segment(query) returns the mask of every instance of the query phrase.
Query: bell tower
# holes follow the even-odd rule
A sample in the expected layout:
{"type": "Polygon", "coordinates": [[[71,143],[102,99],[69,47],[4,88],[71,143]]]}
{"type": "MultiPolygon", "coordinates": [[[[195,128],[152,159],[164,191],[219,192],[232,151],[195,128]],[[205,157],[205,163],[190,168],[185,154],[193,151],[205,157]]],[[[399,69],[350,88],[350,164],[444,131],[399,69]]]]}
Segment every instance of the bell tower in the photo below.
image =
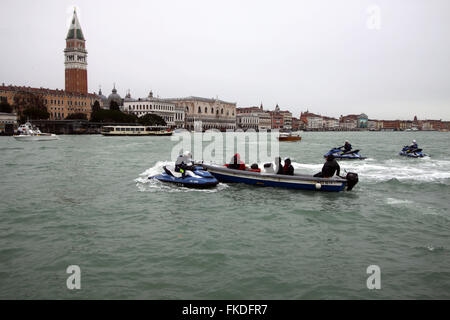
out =
{"type": "Polygon", "coordinates": [[[69,92],[88,94],[87,77],[87,52],[85,48],[85,41],[77,15],[75,8],[74,11],[73,16],[69,30],[66,37],[66,47],[64,51],[65,57],[65,90],[69,92]]]}

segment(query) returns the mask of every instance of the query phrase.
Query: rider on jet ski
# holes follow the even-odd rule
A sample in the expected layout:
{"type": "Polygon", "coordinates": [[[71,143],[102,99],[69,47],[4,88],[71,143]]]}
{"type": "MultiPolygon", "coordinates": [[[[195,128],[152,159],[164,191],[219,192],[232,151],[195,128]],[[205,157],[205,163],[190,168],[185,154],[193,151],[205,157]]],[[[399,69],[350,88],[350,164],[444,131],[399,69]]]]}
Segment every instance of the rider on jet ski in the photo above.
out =
{"type": "Polygon", "coordinates": [[[186,171],[187,170],[191,170],[194,164],[192,159],[192,155],[190,151],[186,151],[181,155],[179,155],[176,161],[175,166],[175,171],[177,172],[181,172],[184,179],[186,171]]]}
{"type": "Polygon", "coordinates": [[[411,152],[417,149],[418,149],[418,145],[416,141],[417,140],[413,140],[411,145],[407,146],[408,150],[407,148],[406,152],[411,152]]]}
{"type": "Polygon", "coordinates": [[[352,147],[348,140],[346,140],[344,146],[339,147],[339,149],[340,149],[344,148],[344,153],[347,153],[351,151],[352,149],[352,147]]]}

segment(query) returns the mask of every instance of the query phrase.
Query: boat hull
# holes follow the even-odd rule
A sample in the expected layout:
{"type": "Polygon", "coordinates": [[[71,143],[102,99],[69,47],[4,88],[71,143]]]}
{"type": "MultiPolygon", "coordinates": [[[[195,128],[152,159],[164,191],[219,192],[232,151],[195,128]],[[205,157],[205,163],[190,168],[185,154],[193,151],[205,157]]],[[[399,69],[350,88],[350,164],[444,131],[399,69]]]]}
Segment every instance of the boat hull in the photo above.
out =
{"type": "Polygon", "coordinates": [[[150,133],[136,134],[132,134],[110,133],[102,132],[100,133],[104,136],[148,136],[170,136],[174,133],[173,132],[155,133],[150,133]]]}
{"type": "Polygon", "coordinates": [[[14,138],[18,141],[25,141],[23,142],[30,141],[44,141],[59,140],[59,137],[55,135],[51,134],[53,135],[30,136],[26,135],[22,135],[14,136],[14,138]]]}
{"type": "Polygon", "coordinates": [[[324,178],[317,178],[307,175],[296,175],[292,176],[271,174],[258,173],[249,171],[237,170],[230,169],[223,167],[211,165],[203,165],[218,181],[228,183],[241,183],[259,186],[305,190],[323,191],[336,192],[343,191],[347,184],[347,180],[340,178],[332,178],[328,179],[324,178]]]}
{"type": "Polygon", "coordinates": [[[301,141],[302,138],[298,136],[294,136],[290,137],[280,137],[278,138],[280,142],[288,142],[301,141]]]}

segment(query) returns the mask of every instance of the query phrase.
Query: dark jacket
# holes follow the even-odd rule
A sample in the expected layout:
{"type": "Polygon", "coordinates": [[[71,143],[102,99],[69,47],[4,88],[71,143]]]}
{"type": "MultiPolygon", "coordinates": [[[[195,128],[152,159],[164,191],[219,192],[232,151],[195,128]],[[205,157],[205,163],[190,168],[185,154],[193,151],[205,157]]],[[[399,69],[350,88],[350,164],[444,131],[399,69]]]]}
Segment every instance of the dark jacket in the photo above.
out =
{"type": "Polygon", "coordinates": [[[340,173],[340,167],[336,160],[334,159],[330,161],[327,160],[323,166],[322,171],[322,176],[327,178],[330,177],[334,176],[335,172],[338,176],[340,173]]]}
{"type": "Polygon", "coordinates": [[[293,166],[289,164],[290,165],[285,165],[283,169],[284,172],[282,173],[285,175],[294,175],[294,170],[293,166]]]}
{"type": "Polygon", "coordinates": [[[343,147],[346,153],[347,152],[348,152],[352,150],[352,147],[350,143],[346,143],[343,147]]]}

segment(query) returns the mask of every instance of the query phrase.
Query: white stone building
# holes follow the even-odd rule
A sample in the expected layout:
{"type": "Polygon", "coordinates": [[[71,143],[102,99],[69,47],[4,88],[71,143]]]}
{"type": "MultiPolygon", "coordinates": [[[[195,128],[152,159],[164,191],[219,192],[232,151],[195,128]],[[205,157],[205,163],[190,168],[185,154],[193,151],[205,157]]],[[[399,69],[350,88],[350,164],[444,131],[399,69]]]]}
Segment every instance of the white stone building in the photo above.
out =
{"type": "Polygon", "coordinates": [[[319,116],[308,116],[307,119],[307,129],[311,130],[315,130],[322,129],[323,127],[323,118],[319,116]]]}
{"type": "Polygon", "coordinates": [[[176,127],[176,115],[175,104],[165,99],[154,98],[152,91],[147,98],[132,99],[131,97],[124,101],[123,111],[140,117],[144,116],[148,114],[156,114],[164,119],[168,126],[172,127],[176,127]]]}
{"type": "Polygon", "coordinates": [[[339,120],[335,118],[325,117],[323,117],[323,128],[327,130],[335,130],[339,129],[339,120]]]}
{"type": "Polygon", "coordinates": [[[241,113],[236,115],[236,125],[238,129],[248,130],[249,129],[253,129],[256,131],[260,130],[259,129],[259,114],[257,113],[241,113]]]}
{"type": "Polygon", "coordinates": [[[178,128],[185,128],[185,110],[184,108],[179,106],[175,106],[175,127],[178,128]]]}
{"type": "Polygon", "coordinates": [[[201,123],[201,129],[203,131],[210,129],[217,129],[222,131],[231,130],[235,130],[236,126],[236,103],[228,102],[217,99],[211,99],[191,96],[184,98],[179,98],[167,99],[166,101],[172,103],[177,107],[182,107],[185,111],[185,128],[189,130],[194,130],[194,123],[201,123]]]}

